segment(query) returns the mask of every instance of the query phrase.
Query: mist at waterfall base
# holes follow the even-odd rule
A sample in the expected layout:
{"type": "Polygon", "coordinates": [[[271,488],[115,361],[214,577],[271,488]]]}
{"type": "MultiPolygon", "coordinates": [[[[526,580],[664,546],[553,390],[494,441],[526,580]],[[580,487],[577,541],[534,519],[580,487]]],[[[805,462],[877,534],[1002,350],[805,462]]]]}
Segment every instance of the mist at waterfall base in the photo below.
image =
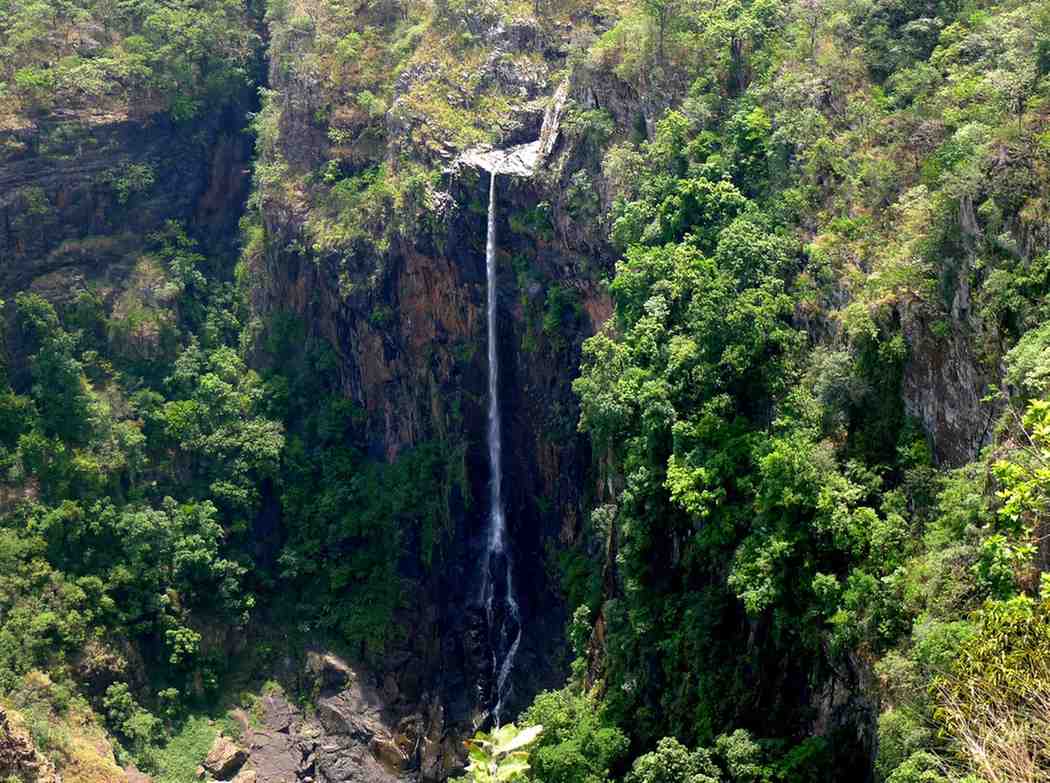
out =
{"type": "Polygon", "coordinates": [[[505,700],[509,690],[511,673],[522,635],[521,616],[514,585],[512,554],[506,542],[506,520],[502,494],[502,449],[499,395],[498,328],[496,249],[496,173],[494,169],[490,175],[486,252],[487,288],[488,392],[489,401],[487,438],[491,473],[490,484],[490,509],[484,554],[481,559],[481,586],[479,599],[484,609],[495,684],[492,700],[492,716],[496,725],[500,724],[505,700]]]}

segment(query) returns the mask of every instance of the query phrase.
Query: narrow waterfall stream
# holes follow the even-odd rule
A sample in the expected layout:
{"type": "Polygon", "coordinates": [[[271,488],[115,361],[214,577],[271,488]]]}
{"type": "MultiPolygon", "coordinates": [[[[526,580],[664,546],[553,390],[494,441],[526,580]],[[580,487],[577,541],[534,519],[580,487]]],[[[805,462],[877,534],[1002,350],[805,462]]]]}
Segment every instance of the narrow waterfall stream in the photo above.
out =
{"type": "Polygon", "coordinates": [[[514,588],[512,555],[506,544],[506,520],[502,496],[501,421],[499,398],[498,332],[497,321],[496,196],[497,168],[493,167],[490,177],[486,254],[487,280],[488,394],[489,398],[487,437],[491,470],[490,487],[490,511],[486,550],[482,560],[482,601],[485,609],[495,682],[493,715],[496,726],[500,724],[504,700],[508,692],[509,679],[522,635],[520,611],[514,588]]]}

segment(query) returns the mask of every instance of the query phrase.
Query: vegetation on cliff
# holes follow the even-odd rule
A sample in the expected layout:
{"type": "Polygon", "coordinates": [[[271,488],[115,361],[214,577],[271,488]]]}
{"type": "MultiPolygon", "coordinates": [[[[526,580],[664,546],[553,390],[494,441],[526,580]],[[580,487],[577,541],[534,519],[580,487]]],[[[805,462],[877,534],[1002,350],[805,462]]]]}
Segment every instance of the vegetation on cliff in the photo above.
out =
{"type": "MultiPolygon", "coordinates": [[[[1047,289],[1041,211],[1046,192],[1043,110],[1050,88],[1043,56],[1050,32],[1046,8],[1023,3],[976,7],[849,3],[700,6],[669,4],[628,11],[589,53],[638,89],[673,95],[647,138],[609,145],[603,167],[621,186],[607,218],[612,238],[624,252],[610,286],[616,317],[586,344],[580,380],[581,428],[591,435],[615,493],[592,513],[598,534],[611,542],[616,585],[579,617],[597,616],[590,673],[575,689],[597,682],[609,724],[626,727],[639,748],[651,748],[664,733],[718,751],[741,725],[754,736],[746,773],[682,755],[669,739],[634,763],[633,779],[650,779],[650,764],[675,768],[654,779],[805,780],[864,774],[871,751],[879,780],[1040,780],[1046,773],[1041,718],[1046,652],[1040,649],[1043,512],[1046,494],[1043,385],[1045,335],[1039,327],[1047,289]],[[971,413],[962,444],[910,405],[901,377],[961,341],[986,380],[987,401],[971,413]],[[783,734],[784,726],[806,726],[816,704],[789,695],[830,681],[868,691],[883,704],[876,737],[858,745],[830,726],[812,736],[783,734]],[[993,682],[1008,691],[1023,681],[1024,695],[993,697],[993,682]]],[[[855,738],[858,724],[846,719],[837,730],[855,738]]]]}
{"type": "Polygon", "coordinates": [[[1045,1],[779,0],[502,1],[196,0],[0,0],[0,122],[4,159],[78,160],[105,150],[88,126],[134,122],[196,137],[207,114],[240,107],[259,82],[265,40],[270,80],[251,119],[257,155],[238,261],[208,232],[203,208],[172,220],[143,198],[165,175],[141,160],[109,159],[86,189],[104,193],[111,223],[41,176],[5,197],[0,262],[22,263],[32,222],[70,213],[86,228],[31,271],[6,272],[0,354],[0,698],[62,769],[77,769],[80,740],[49,728],[74,722],[92,737],[104,724],[122,760],[165,775],[165,743],[218,697],[249,629],[281,626],[287,646],[323,637],[372,662],[413,628],[396,620],[420,574],[440,565],[476,506],[468,480],[470,369],[485,352],[468,343],[470,296],[447,300],[426,328],[400,309],[456,277],[434,277],[412,290],[394,275],[411,258],[417,274],[449,256],[450,225],[477,219],[475,177],[454,164],[467,147],[533,141],[558,85],[569,95],[556,149],[528,195],[542,194],[507,218],[519,341],[530,362],[572,368],[578,407],[550,413],[577,422],[595,457],[583,485],[587,522],[576,524],[576,503],[544,498],[542,515],[565,518],[557,555],[576,662],[563,689],[539,694],[517,723],[474,744],[475,777],[548,783],[880,780],[892,783],[1043,781],[1049,776],[1050,610],[1045,517],[1050,498],[1050,212],[1050,8],[1045,1]],[[593,316],[612,314],[575,354],[593,316]]]}
{"type": "Polygon", "coordinates": [[[80,111],[102,122],[129,116],[145,117],[158,111],[169,112],[175,120],[188,120],[229,98],[252,78],[259,37],[251,22],[252,3],[224,0],[162,2],[147,0],[132,3],[107,0],[5,0],[0,10],[0,129],[16,128],[54,114],[80,111]]]}

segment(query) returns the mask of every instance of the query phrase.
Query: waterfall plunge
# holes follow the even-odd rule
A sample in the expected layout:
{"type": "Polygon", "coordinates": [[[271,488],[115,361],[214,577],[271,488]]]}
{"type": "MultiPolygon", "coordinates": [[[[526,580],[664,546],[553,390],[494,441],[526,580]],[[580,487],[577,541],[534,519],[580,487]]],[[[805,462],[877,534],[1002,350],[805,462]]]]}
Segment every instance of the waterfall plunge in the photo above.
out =
{"type": "Polygon", "coordinates": [[[501,420],[498,390],[499,382],[497,310],[496,229],[496,189],[497,171],[495,167],[491,170],[486,245],[488,353],[488,445],[491,471],[489,527],[482,567],[481,599],[485,610],[494,673],[496,677],[493,714],[496,725],[500,724],[504,699],[507,694],[509,677],[522,636],[520,612],[514,589],[512,556],[506,545],[506,520],[502,497],[501,420]]]}
{"type": "Polygon", "coordinates": [[[500,724],[505,697],[508,693],[509,679],[522,636],[521,616],[514,585],[512,553],[507,546],[505,513],[502,496],[501,425],[498,389],[499,384],[497,311],[496,250],[496,180],[499,173],[530,178],[553,150],[558,136],[561,117],[568,100],[569,84],[564,81],[557,89],[545,111],[540,136],[536,141],[501,150],[482,147],[467,151],[456,160],[453,170],[461,165],[473,166],[490,172],[490,185],[486,245],[488,348],[488,444],[491,470],[489,527],[481,567],[481,592],[479,597],[485,613],[495,684],[493,715],[496,726],[500,724]]]}

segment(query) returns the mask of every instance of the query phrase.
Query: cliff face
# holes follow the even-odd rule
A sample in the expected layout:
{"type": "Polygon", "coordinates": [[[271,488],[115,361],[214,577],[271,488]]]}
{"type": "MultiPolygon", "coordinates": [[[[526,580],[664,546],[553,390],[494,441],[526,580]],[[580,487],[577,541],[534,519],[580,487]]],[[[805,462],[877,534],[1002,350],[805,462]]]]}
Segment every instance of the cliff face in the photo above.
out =
{"type": "MultiPolygon", "coordinates": [[[[406,596],[393,622],[401,631],[367,677],[369,704],[381,702],[390,729],[407,726],[398,771],[442,780],[461,762],[461,739],[484,722],[494,676],[483,611],[476,599],[490,475],[486,445],[485,205],[491,177],[462,153],[531,142],[540,137],[551,106],[563,96],[571,107],[558,125],[547,125],[549,148],[533,176],[499,175],[497,191],[500,398],[504,408],[504,487],[524,628],[508,713],[524,706],[539,689],[562,685],[568,661],[561,577],[566,552],[584,553],[602,566],[606,596],[617,595],[616,540],[589,541],[584,515],[615,492],[598,481],[600,459],[577,429],[579,404],[572,390],[584,340],[608,321],[613,309],[605,285],[616,257],[604,219],[617,189],[601,159],[613,141],[651,137],[655,120],[670,102],[655,89],[642,95],[613,73],[576,56],[608,26],[599,13],[587,11],[539,21],[503,15],[483,4],[453,12],[443,4],[426,23],[410,18],[401,3],[371,3],[341,15],[334,4],[296,0],[269,19],[269,86],[255,121],[259,139],[254,193],[249,183],[250,147],[241,131],[251,103],[243,98],[178,124],[165,115],[52,118],[0,134],[0,298],[28,289],[67,304],[83,292],[100,296],[109,313],[116,313],[122,293],[137,285],[148,237],[172,219],[187,224],[213,258],[231,254],[246,201],[249,214],[243,281],[258,329],[254,358],[259,367],[270,361],[261,339],[279,318],[291,314],[304,325],[305,346],[323,344],[333,349],[341,393],[360,407],[367,452],[377,462],[393,462],[416,446],[438,442],[459,462],[463,481],[448,491],[449,522],[431,559],[408,533],[398,568],[406,596]]],[[[972,459],[988,435],[980,398],[999,370],[978,357],[980,344],[994,341],[971,311],[966,275],[955,285],[950,320],[938,320],[920,307],[894,305],[908,348],[900,390],[906,413],[922,422],[940,464],[953,465],[972,459]]],[[[874,687],[866,662],[850,660],[842,672],[828,673],[807,660],[764,686],[812,707],[814,735],[855,728],[865,749],[873,747],[874,687]]],[[[281,519],[270,496],[266,523],[288,532],[297,520],[281,519]]],[[[593,642],[600,649],[605,620],[598,616],[593,642]]],[[[742,616],[733,632],[749,637],[742,616]]]]}
{"type": "Polygon", "coordinates": [[[56,774],[53,764],[39,752],[26,732],[13,726],[6,711],[0,708],[0,772],[10,779],[29,781],[31,783],[58,783],[62,779],[56,774]]]}
{"type": "MultiPolygon", "coordinates": [[[[414,720],[427,741],[413,762],[427,779],[441,779],[460,762],[461,738],[482,721],[493,675],[481,607],[474,604],[490,467],[485,446],[485,208],[489,174],[454,161],[461,151],[478,143],[508,145],[537,139],[547,106],[562,82],[573,28],[601,26],[600,19],[552,20],[549,27],[493,17],[482,9],[465,22],[477,41],[465,63],[464,117],[481,105],[470,129],[435,115],[432,91],[450,65],[426,59],[426,41],[412,41],[419,54],[395,71],[379,138],[374,115],[357,107],[334,106],[329,93],[339,80],[308,65],[323,45],[326,19],[319,8],[302,8],[317,24],[302,26],[300,17],[271,21],[270,87],[260,124],[274,116],[276,135],[261,131],[259,184],[251,207],[263,227],[265,252],[248,256],[248,290],[263,325],[277,314],[295,313],[308,328],[308,341],[323,341],[335,350],[343,392],[364,410],[369,456],[390,462],[415,445],[439,441],[461,456],[465,483],[450,496],[451,523],[432,562],[424,563],[410,540],[400,567],[408,595],[395,622],[406,632],[373,673],[390,711],[414,720]],[[327,245],[316,228],[329,218],[325,177],[335,160],[344,179],[381,166],[397,192],[363,242],[327,245]],[[423,195],[397,189],[425,169],[423,195]],[[267,165],[281,169],[275,187],[265,183],[267,165]]],[[[565,194],[574,173],[600,182],[600,157],[585,135],[563,130],[536,177],[502,176],[498,183],[499,303],[506,502],[525,630],[513,680],[510,711],[526,705],[537,690],[562,684],[567,664],[556,552],[579,542],[592,492],[589,443],[577,432],[578,406],[571,389],[583,342],[612,312],[602,281],[612,269],[598,202],[570,203],[565,194]]],[[[242,98],[176,123],[167,113],[58,109],[2,131],[0,145],[0,299],[31,290],[62,306],[89,294],[115,319],[126,291],[149,298],[142,263],[152,236],[172,220],[183,224],[211,259],[231,258],[250,186],[250,146],[242,132],[252,103],[242,98]]],[[[591,107],[605,96],[574,82],[572,98],[591,107]]],[[[382,25],[386,10],[362,10],[382,25]]],[[[610,103],[620,109],[631,99],[609,94],[610,103]]]]}
{"type": "Polygon", "coordinates": [[[55,301],[72,301],[81,292],[96,291],[111,303],[126,281],[149,236],[171,219],[191,225],[215,252],[229,251],[249,185],[250,145],[242,132],[247,104],[233,103],[190,122],[176,123],[163,114],[145,118],[77,116],[42,120],[29,127],[0,133],[0,297],[26,290],[36,291],[55,301]]]}
{"type": "MultiPolygon", "coordinates": [[[[409,644],[384,657],[391,693],[407,712],[425,703],[430,734],[454,738],[470,732],[482,716],[493,677],[481,606],[475,605],[490,473],[486,448],[486,206],[490,174],[457,159],[462,146],[436,147],[412,139],[433,118],[415,112],[415,98],[435,72],[424,63],[410,64],[394,78],[383,147],[365,130],[349,145],[331,130],[341,112],[310,71],[280,65],[317,56],[319,37],[278,25],[272,36],[270,101],[263,113],[273,130],[261,133],[261,167],[280,166],[281,187],[259,183],[265,249],[249,258],[255,309],[265,324],[276,313],[291,311],[306,325],[310,340],[324,340],[337,352],[342,390],[366,412],[367,441],[373,457],[392,461],[413,445],[439,440],[462,452],[466,488],[451,498],[452,526],[428,569],[409,553],[401,568],[413,587],[400,623],[412,630],[409,644]],[[316,172],[333,171],[348,179],[378,168],[395,191],[423,168],[427,173],[422,194],[411,193],[383,216],[397,226],[371,225],[369,242],[329,243],[333,223],[368,220],[368,204],[332,218],[333,188],[316,172]]],[[[600,157],[584,135],[562,127],[534,177],[500,175],[497,182],[498,294],[506,508],[525,632],[512,679],[511,712],[525,705],[539,688],[560,686],[568,663],[562,632],[566,618],[558,583],[557,552],[579,541],[593,495],[590,445],[577,431],[578,404],[571,390],[583,342],[612,312],[602,281],[611,271],[613,255],[605,243],[596,188],[586,188],[594,203],[570,203],[571,177],[601,180],[600,157]]],[[[483,23],[474,34],[484,42],[477,81],[504,96],[508,109],[499,117],[500,146],[535,141],[558,86],[551,74],[565,63],[564,41],[534,24],[483,23]]],[[[448,759],[422,761],[425,777],[445,775],[460,751],[451,741],[448,759]]],[[[582,105],[606,102],[594,86],[572,83],[571,94],[582,105]]]]}

